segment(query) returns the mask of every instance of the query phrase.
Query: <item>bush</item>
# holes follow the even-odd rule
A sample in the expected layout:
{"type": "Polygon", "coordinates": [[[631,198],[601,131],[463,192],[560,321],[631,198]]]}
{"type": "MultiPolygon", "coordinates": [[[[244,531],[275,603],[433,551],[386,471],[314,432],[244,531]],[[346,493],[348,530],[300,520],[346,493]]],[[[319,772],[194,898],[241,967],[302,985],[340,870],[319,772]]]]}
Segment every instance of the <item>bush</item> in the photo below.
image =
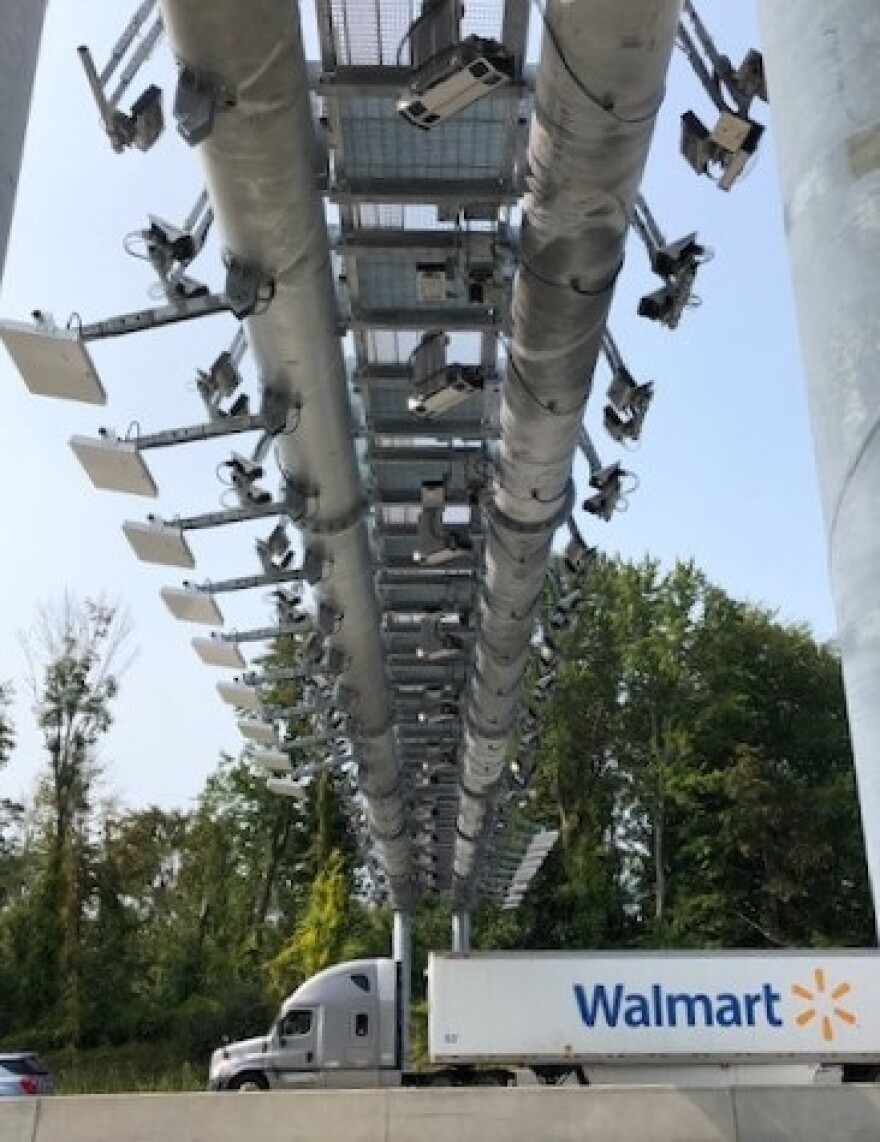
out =
{"type": "Polygon", "coordinates": [[[80,1094],[160,1092],[204,1089],[206,1081],[205,1068],[182,1056],[173,1044],[131,1043],[121,1047],[103,1047],[81,1050],[70,1048],[45,1053],[46,1060],[53,1074],[57,1094],[80,1094]]]}

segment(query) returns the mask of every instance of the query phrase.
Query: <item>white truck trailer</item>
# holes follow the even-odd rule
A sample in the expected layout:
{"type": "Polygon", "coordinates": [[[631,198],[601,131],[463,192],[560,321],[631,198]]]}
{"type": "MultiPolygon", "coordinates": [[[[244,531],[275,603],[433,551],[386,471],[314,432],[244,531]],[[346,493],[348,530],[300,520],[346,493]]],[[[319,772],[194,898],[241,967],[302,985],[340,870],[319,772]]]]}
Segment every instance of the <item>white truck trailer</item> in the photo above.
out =
{"type": "Polygon", "coordinates": [[[389,959],[360,960],[335,966],[313,976],[285,1000],[272,1027],[264,1037],[224,1045],[212,1055],[209,1080],[211,1089],[507,1084],[528,1070],[542,1082],[557,1082],[570,1075],[582,1082],[647,1082],[730,1085],[749,1081],[763,1085],[810,1082],[821,1069],[844,1064],[869,1078],[880,1061],[880,956],[876,951],[814,951],[767,952],[525,953],[430,954],[428,972],[430,1071],[405,1072],[401,1057],[403,1013],[398,963],[389,959]]]}

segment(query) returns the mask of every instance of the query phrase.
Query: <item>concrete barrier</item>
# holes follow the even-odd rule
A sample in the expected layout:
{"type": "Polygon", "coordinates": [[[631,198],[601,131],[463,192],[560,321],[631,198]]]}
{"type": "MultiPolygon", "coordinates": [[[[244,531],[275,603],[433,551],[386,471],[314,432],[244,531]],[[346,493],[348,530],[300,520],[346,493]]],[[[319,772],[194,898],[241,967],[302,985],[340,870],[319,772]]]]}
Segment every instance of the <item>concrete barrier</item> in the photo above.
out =
{"type": "Polygon", "coordinates": [[[310,1091],[278,1093],[103,1096],[0,1100],[0,1142],[831,1142],[880,1140],[880,1087],[850,1087],[690,1089],[633,1087],[442,1090],[310,1091]]]}
{"type": "Polygon", "coordinates": [[[39,1108],[37,1099],[22,1098],[20,1099],[0,1099],[0,1141],[5,1142],[33,1142],[36,1130],[37,1115],[39,1108]]]}

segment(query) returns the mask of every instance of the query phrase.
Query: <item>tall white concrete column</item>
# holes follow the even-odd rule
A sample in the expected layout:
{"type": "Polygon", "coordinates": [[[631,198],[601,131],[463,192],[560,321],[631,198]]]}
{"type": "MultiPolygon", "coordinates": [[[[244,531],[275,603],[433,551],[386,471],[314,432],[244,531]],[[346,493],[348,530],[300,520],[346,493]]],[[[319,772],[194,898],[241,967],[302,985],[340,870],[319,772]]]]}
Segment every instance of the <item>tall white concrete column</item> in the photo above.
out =
{"type": "Polygon", "coordinates": [[[761,0],[771,112],[776,135],[790,257],[830,557],[830,568],[875,915],[880,901],[880,3],[876,0],[761,0]]]}
{"type": "Polygon", "coordinates": [[[410,1063],[410,1028],[412,957],[412,924],[410,915],[396,910],[393,916],[392,947],[392,955],[398,966],[400,982],[399,1027],[400,1063],[402,1070],[407,1070],[410,1063]]]}
{"type": "Polygon", "coordinates": [[[2,279],[13,214],[36,65],[47,0],[0,0],[0,284],[2,279]]]}

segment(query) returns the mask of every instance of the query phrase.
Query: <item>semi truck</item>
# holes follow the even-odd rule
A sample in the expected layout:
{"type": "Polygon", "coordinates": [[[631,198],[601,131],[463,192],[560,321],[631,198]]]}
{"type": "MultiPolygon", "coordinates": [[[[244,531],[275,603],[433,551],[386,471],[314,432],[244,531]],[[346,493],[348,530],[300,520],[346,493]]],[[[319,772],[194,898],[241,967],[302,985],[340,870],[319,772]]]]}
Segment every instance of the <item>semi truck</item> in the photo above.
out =
{"type": "Polygon", "coordinates": [[[221,1046],[211,1057],[209,1087],[215,1090],[259,1090],[279,1088],[512,1084],[516,1081],[604,1083],[639,1082],[697,1085],[796,1084],[814,1081],[818,1075],[840,1075],[843,1065],[860,1078],[876,1078],[880,1056],[880,955],[875,951],[820,951],[586,953],[431,953],[427,969],[429,1070],[406,1071],[403,1055],[405,1009],[400,964],[392,959],[362,959],[330,967],[307,980],[285,1000],[266,1035],[221,1046]]]}

